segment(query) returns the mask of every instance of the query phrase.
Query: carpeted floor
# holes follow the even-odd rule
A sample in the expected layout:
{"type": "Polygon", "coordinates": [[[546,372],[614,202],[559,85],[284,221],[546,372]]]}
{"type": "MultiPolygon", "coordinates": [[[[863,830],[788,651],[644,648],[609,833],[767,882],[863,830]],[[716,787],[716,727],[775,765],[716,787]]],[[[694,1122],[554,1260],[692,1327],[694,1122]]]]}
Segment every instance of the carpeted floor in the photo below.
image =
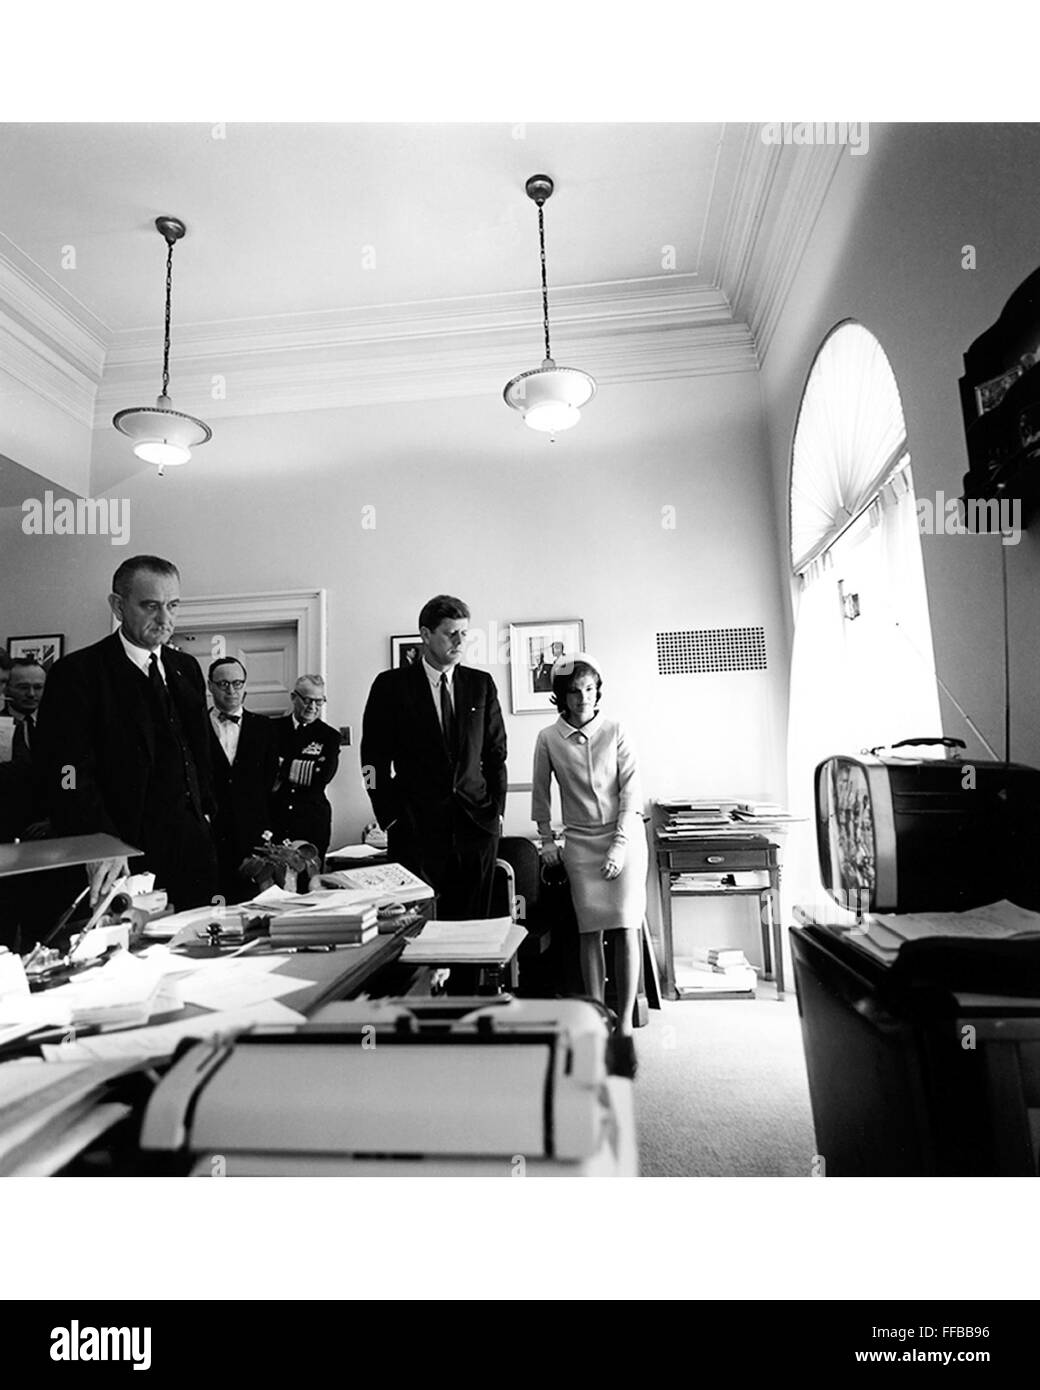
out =
{"type": "Polygon", "coordinates": [[[649,1026],[635,1031],[639,1066],[635,1092],[641,1176],[810,1176],[815,1143],[796,1001],[792,993],[781,1003],[768,996],[769,985],[762,987],[766,997],[753,1001],[733,1000],[663,1002],[662,1010],[651,1010],[649,1026]]]}

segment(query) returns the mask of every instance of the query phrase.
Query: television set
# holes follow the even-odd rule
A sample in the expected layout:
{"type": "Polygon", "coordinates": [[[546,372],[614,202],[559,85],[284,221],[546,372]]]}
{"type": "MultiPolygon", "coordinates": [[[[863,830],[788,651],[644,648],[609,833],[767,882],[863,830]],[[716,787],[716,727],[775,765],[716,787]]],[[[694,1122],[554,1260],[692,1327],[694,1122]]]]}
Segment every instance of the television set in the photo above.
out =
{"type": "Polygon", "coordinates": [[[962,911],[1006,898],[1027,907],[1040,908],[1040,770],[1016,763],[911,758],[865,754],[828,757],[815,768],[817,839],[821,880],[828,893],[844,908],[858,913],[949,912],[962,911]]]}

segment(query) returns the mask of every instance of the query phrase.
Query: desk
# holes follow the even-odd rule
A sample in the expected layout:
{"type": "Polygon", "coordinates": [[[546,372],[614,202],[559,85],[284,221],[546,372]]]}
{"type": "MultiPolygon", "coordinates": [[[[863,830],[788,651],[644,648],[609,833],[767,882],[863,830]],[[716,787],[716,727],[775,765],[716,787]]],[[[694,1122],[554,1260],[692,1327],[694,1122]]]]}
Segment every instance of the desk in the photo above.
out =
{"type": "Polygon", "coordinates": [[[867,955],[845,931],[800,917],[807,925],[791,929],[792,956],[818,1152],[829,1176],[1037,1176],[1039,1156],[1031,1122],[1040,1114],[1040,996],[984,995],[941,984],[893,988],[890,967],[867,955]]]}
{"type": "MultiPolygon", "coordinates": [[[[415,966],[438,968],[455,966],[476,967],[480,970],[482,987],[478,993],[497,994],[502,993],[504,984],[508,983],[510,989],[515,990],[518,983],[517,951],[527,935],[525,927],[513,922],[500,951],[484,955],[477,955],[456,951],[447,946],[435,954],[426,954],[414,962],[415,966]]],[[[403,964],[412,963],[404,959],[403,964]]]]}
{"type": "Polygon", "coordinates": [[[715,874],[731,872],[764,871],[768,873],[768,886],[747,888],[726,888],[679,891],[674,896],[697,896],[728,897],[753,895],[759,898],[763,959],[763,978],[775,979],[778,999],[784,995],[780,893],[780,872],[779,843],[771,834],[737,835],[720,829],[717,835],[703,836],[681,842],[664,840],[654,834],[661,900],[664,960],[664,993],[669,999],[694,998],[703,995],[702,991],[684,994],[677,990],[674,963],[671,874],[680,872],[690,874],[715,874]]]}

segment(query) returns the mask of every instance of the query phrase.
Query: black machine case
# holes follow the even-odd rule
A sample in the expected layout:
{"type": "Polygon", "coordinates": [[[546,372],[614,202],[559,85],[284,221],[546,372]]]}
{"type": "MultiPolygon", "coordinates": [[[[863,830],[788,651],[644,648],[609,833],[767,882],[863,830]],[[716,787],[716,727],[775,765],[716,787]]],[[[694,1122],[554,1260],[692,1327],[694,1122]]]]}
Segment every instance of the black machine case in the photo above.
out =
{"type": "Polygon", "coordinates": [[[825,887],[843,906],[870,912],[961,911],[1006,898],[1028,907],[1040,908],[1040,770],[1012,762],[903,758],[896,750],[905,746],[938,743],[963,750],[960,740],[916,739],[858,756],[842,755],[825,760],[816,769],[817,830],[821,877],[825,887]]]}

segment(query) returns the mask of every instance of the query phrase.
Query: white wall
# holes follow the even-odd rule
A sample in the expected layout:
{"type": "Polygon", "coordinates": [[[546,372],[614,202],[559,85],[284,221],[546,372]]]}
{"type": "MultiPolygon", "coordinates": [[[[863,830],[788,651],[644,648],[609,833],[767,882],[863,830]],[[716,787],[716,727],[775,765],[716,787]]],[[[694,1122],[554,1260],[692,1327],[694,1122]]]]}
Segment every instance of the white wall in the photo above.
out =
{"type": "MultiPolygon", "coordinates": [[[[790,451],[799,400],[814,353],[830,327],[845,316],[859,319],[878,337],[890,359],[901,391],[918,497],[959,496],[967,459],[958,391],[965,349],[995,321],[1008,296],[1040,262],[1035,200],[1040,171],[1040,130],[1034,126],[901,126],[871,129],[869,155],[843,158],[760,373],[769,434],[777,533],[782,537],[781,585],[787,594],[787,494],[790,451]],[[976,247],[977,270],[962,269],[962,246],[976,247]]],[[[1004,751],[1000,547],[994,537],[924,536],[922,542],[938,674],[998,752],[1004,751]]],[[[1012,640],[1012,756],[1040,766],[1040,604],[1040,526],[1007,552],[1012,640]]],[[[986,756],[950,699],[942,695],[944,732],[966,739],[971,756],[986,756]]]]}
{"type": "MultiPolygon", "coordinates": [[[[751,373],[602,388],[575,431],[552,443],[528,430],[495,398],[219,420],[212,441],[182,470],[134,472],[127,442],[110,430],[96,433],[93,492],[130,499],[130,544],[122,550],[99,537],[24,537],[13,509],[0,522],[3,580],[0,590],[0,633],[61,630],[76,648],[108,632],[105,598],[115,566],[130,553],[156,552],[178,563],[186,596],[323,586],[329,591],[329,723],[354,725],[355,745],[346,751],[334,791],[336,841],[354,839],[371,815],[360,779],[357,742],[364,702],[373,675],[389,663],[388,635],[415,631],[419,606],[435,592],[457,593],[471,605],[474,628],[552,617],[583,617],[588,648],[605,664],[610,708],[628,721],[641,754],[645,794],[780,795],[782,778],[782,615],[758,381],[751,373]],[[659,629],[762,623],[773,670],[738,675],[658,677],[653,634],[659,629]],[[361,528],[363,505],[376,507],[374,531],[361,528]],[[676,508],[675,530],[661,527],[665,506],[676,508]]],[[[510,780],[529,782],[534,738],[548,716],[508,715],[508,671],[492,667],[507,714],[510,780]]],[[[528,795],[511,795],[506,830],[530,832],[528,795]]]]}

